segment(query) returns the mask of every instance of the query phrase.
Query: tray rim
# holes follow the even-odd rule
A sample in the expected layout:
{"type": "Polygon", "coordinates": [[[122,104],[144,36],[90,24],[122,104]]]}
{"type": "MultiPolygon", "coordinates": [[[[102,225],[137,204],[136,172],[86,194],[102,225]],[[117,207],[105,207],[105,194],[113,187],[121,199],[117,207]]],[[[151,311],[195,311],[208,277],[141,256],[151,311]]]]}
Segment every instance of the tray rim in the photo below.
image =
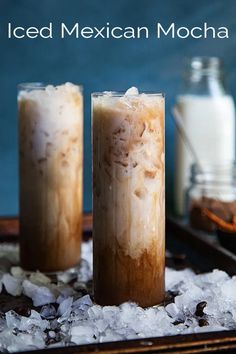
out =
{"type": "Polygon", "coordinates": [[[220,331],[197,333],[160,337],[154,337],[130,340],[109,342],[80,345],[72,345],[64,347],[47,348],[38,350],[19,352],[22,353],[33,353],[37,354],[50,353],[68,354],[83,353],[109,353],[113,354],[124,353],[180,353],[194,353],[213,352],[221,350],[229,350],[236,349],[236,330],[231,331],[220,331]]]}

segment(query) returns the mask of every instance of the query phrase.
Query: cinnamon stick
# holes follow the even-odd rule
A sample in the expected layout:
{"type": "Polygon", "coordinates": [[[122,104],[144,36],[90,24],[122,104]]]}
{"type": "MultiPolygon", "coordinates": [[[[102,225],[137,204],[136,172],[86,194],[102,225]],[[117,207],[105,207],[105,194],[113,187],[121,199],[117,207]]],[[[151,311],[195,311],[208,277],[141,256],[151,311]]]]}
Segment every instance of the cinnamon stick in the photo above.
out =
{"type": "Polygon", "coordinates": [[[232,232],[236,233],[236,216],[233,217],[232,223],[227,222],[222,219],[208,209],[207,208],[203,208],[202,213],[207,217],[215,224],[216,224],[218,228],[224,231],[232,232]]]}

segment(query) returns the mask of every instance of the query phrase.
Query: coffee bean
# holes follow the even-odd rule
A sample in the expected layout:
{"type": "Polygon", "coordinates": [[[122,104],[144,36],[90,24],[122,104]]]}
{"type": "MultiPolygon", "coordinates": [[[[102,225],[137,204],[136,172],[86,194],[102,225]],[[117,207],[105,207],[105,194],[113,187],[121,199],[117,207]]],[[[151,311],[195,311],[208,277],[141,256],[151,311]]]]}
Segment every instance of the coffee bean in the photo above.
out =
{"type": "Polygon", "coordinates": [[[207,302],[205,301],[201,301],[203,302],[198,303],[196,307],[195,315],[199,317],[203,317],[204,316],[204,312],[203,311],[207,304],[207,302]]]}
{"type": "Polygon", "coordinates": [[[199,325],[200,327],[207,326],[209,325],[208,321],[205,319],[200,319],[199,321],[199,325]]]}

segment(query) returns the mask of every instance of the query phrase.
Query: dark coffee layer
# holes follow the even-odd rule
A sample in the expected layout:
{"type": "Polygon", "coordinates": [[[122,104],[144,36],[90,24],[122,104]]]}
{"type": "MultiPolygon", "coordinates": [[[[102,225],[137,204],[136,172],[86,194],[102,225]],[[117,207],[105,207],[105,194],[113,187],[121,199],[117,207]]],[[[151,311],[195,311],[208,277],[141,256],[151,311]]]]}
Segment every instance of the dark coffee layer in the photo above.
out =
{"type": "Polygon", "coordinates": [[[101,305],[117,305],[130,300],[138,304],[143,307],[149,307],[160,303],[164,300],[165,288],[164,278],[165,264],[165,257],[164,252],[160,253],[157,246],[158,237],[153,243],[150,250],[144,250],[141,256],[136,259],[132,259],[130,256],[126,255],[122,249],[117,245],[115,252],[109,248],[100,249],[94,259],[94,283],[95,301],[101,305]]]}

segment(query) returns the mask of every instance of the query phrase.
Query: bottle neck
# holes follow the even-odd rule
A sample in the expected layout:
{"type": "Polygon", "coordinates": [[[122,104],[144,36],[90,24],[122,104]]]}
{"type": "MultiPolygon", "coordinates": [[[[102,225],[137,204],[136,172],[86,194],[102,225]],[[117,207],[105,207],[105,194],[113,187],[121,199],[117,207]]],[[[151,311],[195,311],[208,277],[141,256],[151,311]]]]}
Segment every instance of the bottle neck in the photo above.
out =
{"type": "Polygon", "coordinates": [[[191,172],[191,180],[192,184],[199,185],[203,184],[206,185],[217,185],[222,186],[231,185],[235,186],[236,184],[236,166],[235,162],[229,162],[224,164],[218,165],[208,164],[204,164],[200,166],[196,164],[192,165],[191,172]]]}
{"type": "Polygon", "coordinates": [[[183,93],[186,94],[201,95],[218,96],[225,95],[226,93],[223,74],[219,71],[203,70],[192,70],[185,73],[183,83],[183,93]]]}

